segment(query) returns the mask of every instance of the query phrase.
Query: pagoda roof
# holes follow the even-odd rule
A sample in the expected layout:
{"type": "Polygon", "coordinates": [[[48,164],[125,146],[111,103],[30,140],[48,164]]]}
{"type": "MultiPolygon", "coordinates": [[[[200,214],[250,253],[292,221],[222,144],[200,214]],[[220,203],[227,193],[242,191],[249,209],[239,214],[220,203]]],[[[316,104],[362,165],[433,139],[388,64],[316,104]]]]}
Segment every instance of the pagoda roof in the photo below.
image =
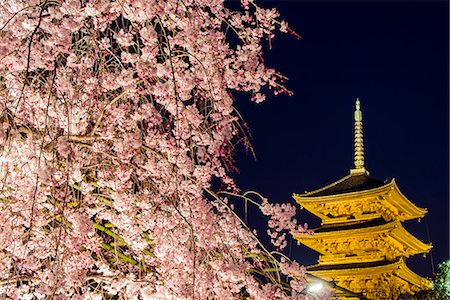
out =
{"type": "Polygon", "coordinates": [[[372,177],[366,172],[362,173],[356,174],[350,174],[324,187],[314,190],[310,192],[306,192],[300,196],[305,197],[316,197],[334,195],[347,193],[360,191],[369,190],[383,186],[389,184],[387,181],[381,181],[372,177]]]}
{"type": "Polygon", "coordinates": [[[426,244],[421,241],[405,230],[400,221],[392,221],[387,223],[379,219],[362,223],[345,226],[335,226],[323,227],[316,230],[313,235],[299,235],[294,237],[299,242],[309,247],[322,254],[319,264],[325,263],[334,264],[376,261],[381,261],[387,258],[392,260],[398,257],[408,257],[417,254],[429,252],[432,248],[432,244],[426,244]]]}
{"type": "Polygon", "coordinates": [[[331,265],[316,265],[307,267],[307,272],[326,280],[334,280],[337,285],[350,290],[356,293],[362,293],[369,299],[385,299],[398,298],[392,296],[393,291],[397,290],[396,295],[407,293],[412,295],[421,290],[428,290],[432,288],[430,281],[418,275],[409,269],[405,263],[403,258],[393,262],[385,261],[353,264],[331,265]]]}
{"type": "Polygon", "coordinates": [[[322,225],[328,224],[356,222],[374,219],[381,217],[388,221],[397,219],[403,221],[422,217],[426,214],[427,210],[416,206],[403,195],[397,185],[394,179],[383,182],[369,176],[367,172],[356,174],[351,174],[339,180],[320,189],[302,194],[293,194],[293,197],[301,206],[322,219],[322,225]]]}

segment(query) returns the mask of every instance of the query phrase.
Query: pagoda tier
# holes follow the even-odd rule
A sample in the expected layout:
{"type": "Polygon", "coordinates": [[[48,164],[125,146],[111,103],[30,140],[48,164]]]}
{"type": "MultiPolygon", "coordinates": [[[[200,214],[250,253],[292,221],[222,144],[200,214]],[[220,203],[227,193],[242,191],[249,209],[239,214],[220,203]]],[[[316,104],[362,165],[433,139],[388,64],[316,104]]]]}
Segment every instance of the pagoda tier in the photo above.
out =
{"type": "Polygon", "coordinates": [[[400,257],[407,257],[422,253],[429,252],[432,247],[430,244],[426,244],[417,239],[406,230],[399,221],[392,221],[387,223],[382,219],[379,219],[354,225],[340,226],[331,226],[315,229],[313,235],[299,235],[295,237],[299,244],[303,244],[321,254],[318,263],[320,265],[349,264],[354,263],[384,261],[385,260],[392,261],[400,257]]]}
{"type": "Polygon", "coordinates": [[[382,218],[387,221],[394,220],[404,221],[412,219],[421,218],[426,214],[427,210],[416,206],[407,199],[400,191],[394,179],[386,183],[375,179],[369,176],[367,172],[361,173],[351,174],[335,182],[320,189],[302,194],[293,194],[293,197],[300,206],[306,209],[320,218],[323,225],[342,223],[353,223],[382,218]]]}
{"type": "MultiPolygon", "coordinates": [[[[336,265],[327,266],[323,265],[308,266],[307,271],[311,274],[328,281],[334,281],[336,285],[344,288],[356,293],[361,293],[366,299],[397,299],[400,295],[405,294],[413,295],[419,291],[431,289],[431,285],[429,281],[417,275],[408,268],[402,258],[395,262],[373,263],[366,263],[343,265],[336,266],[336,265]]],[[[341,296],[337,295],[339,299],[349,299],[345,296],[341,296]]]]}

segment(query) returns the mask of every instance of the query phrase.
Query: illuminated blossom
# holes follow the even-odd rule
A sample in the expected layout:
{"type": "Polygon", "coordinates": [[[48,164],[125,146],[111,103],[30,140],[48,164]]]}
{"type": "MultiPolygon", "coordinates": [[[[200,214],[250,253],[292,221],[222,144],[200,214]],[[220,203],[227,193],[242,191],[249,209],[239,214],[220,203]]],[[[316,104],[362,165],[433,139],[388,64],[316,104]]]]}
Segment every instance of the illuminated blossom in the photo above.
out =
{"type": "MultiPolygon", "coordinates": [[[[233,104],[232,91],[247,92],[256,103],[265,99],[260,89],[267,87],[276,93],[284,91],[278,74],[264,65],[261,50],[263,42],[272,37],[277,27],[287,30],[285,23],[278,22],[276,10],[259,8],[252,1],[242,1],[242,9],[233,11],[225,7],[224,1],[137,0],[109,1],[91,0],[36,1],[11,0],[0,3],[0,140],[0,294],[8,298],[102,299],[107,295],[135,299],[229,299],[247,297],[251,299],[296,299],[305,271],[296,264],[281,263],[281,272],[296,279],[290,283],[294,292],[283,290],[273,274],[267,273],[265,281],[256,276],[269,264],[279,266],[280,262],[264,252],[258,240],[244,225],[224,199],[218,196],[219,191],[233,191],[234,183],[227,172],[240,126],[233,104]],[[222,190],[213,190],[212,179],[222,183],[222,190]]],[[[290,205],[261,205],[264,214],[271,216],[269,227],[276,247],[284,248],[283,231],[304,230],[293,222],[295,211],[290,205]]]]}

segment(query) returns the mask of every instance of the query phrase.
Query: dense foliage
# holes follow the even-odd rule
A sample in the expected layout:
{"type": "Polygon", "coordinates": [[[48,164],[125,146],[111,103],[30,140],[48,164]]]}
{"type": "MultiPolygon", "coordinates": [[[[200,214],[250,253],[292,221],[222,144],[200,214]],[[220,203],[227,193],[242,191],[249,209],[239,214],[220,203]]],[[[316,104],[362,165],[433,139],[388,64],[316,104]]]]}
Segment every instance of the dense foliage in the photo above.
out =
{"type": "Polygon", "coordinates": [[[434,292],[438,299],[450,299],[450,260],[445,260],[447,261],[441,262],[438,266],[439,270],[435,277],[433,281],[434,289],[433,287],[434,292]]]}
{"type": "MultiPolygon", "coordinates": [[[[227,202],[211,185],[213,179],[221,181],[221,190],[237,192],[227,171],[232,165],[233,144],[242,134],[239,116],[233,106],[232,91],[247,92],[256,103],[264,100],[263,87],[282,93],[281,76],[264,65],[261,51],[262,43],[270,43],[276,29],[287,30],[287,24],[277,21],[278,13],[272,9],[263,9],[248,1],[243,1],[239,10],[227,9],[221,0],[125,0],[115,1],[93,0],[8,0],[0,3],[0,253],[0,294],[14,299],[51,298],[97,299],[112,297],[151,299],[300,299],[305,286],[304,268],[265,249],[240,220],[227,202]]],[[[285,246],[283,230],[306,232],[294,221],[295,209],[288,205],[273,205],[264,200],[256,204],[270,217],[270,234],[277,248],[285,246]]]]}
{"type": "Polygon", "coordinates": [[[450,260],[442,261],[438,266],[438,272],[433,277],[433,289],[430,291],[424,291],[416,295],[413,299],[416,300],[423,300],[446,299],[450,299],[450,260]]]}

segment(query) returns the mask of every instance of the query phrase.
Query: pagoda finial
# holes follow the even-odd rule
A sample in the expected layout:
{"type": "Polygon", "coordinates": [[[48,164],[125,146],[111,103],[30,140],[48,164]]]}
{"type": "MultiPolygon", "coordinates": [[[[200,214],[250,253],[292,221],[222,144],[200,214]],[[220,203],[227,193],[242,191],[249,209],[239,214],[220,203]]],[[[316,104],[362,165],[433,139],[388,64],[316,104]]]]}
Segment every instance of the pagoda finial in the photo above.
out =
{"type": "Polygon", "coordinates": [[[351,174],[358,173],[365,173],[367,172],[364,167],[364,151],[363,134],[362,113],[360,109],[360,101],[358,97],[356,100],[354,116],[354,160],[354,169],[351,169],[351,174]]]}

